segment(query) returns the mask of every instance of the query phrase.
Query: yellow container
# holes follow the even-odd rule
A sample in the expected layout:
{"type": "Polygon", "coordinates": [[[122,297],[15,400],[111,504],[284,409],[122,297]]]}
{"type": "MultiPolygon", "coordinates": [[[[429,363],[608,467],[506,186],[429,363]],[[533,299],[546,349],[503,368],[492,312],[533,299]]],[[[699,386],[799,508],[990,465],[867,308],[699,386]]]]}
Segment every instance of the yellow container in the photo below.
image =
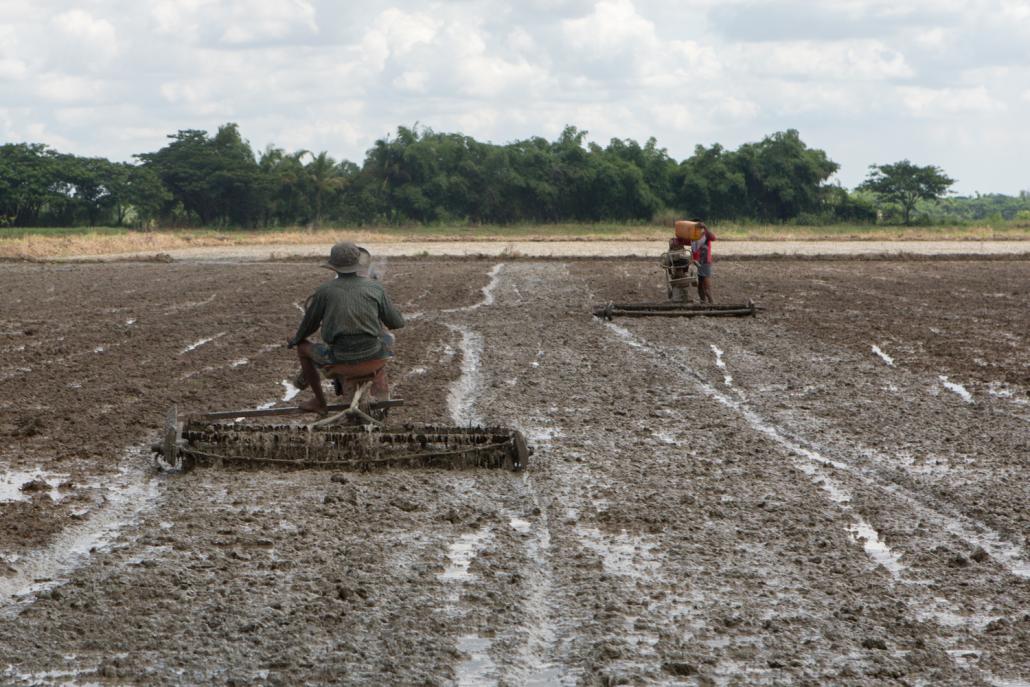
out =
{"type": "Polygon", "coordinates": [[[699,222],[683,220],[679,220],[675,222],[675,233],[676,237],[683,241],[695,241],[700,239],[703,233],[702,224],[699,222]]]}

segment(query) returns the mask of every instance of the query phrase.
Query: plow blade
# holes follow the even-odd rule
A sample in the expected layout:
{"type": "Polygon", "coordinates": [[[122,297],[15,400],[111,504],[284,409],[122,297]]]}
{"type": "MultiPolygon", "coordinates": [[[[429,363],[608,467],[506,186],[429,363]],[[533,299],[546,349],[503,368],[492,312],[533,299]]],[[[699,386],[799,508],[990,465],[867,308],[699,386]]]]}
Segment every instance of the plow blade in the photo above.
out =
{"type": "Polygon", "coordinates": [[[749,300],[746,304],[690,304],[671,301],[656,303],[619,304],[611,302],[603,306],[596,306],[593,311],[594,316],[609,320],[618,317],[733,317],[754,316],[761,308],[749,300]]]}
{"type": "MultiPolygon", "coordinates": [[[[518,431],[505,428],[466,428],[406,425],[390,428],[373,427],[236,424],[190,419],[182,429],[176,452],[183,469],[209,465],[249,467],[314,468],[362,471],[393,467],[476,468],[496,468],[517,471],[525,469],[530,453],[523,435],[518,431]]],[[[162,444],[153,448],[158,454],[167,451],[162,444]]]]}

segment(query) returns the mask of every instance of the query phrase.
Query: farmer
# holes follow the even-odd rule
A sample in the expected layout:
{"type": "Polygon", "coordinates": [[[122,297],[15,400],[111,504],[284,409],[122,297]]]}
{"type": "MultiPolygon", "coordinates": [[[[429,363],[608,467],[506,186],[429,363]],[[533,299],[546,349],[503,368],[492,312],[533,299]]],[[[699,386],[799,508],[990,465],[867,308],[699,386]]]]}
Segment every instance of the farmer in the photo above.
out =
{"type": "Polygon", "coordinates": [[[717,238],[703,222],[698,221],[702,232],[699,239],[691,241],[691,250],[698,269],[698,291],[700,303],[713,303],[711,282],[712,270],[712,259],[711,244],[717,238]]]}
{"type": "Polygon", "coordinates": [[[405,323],[402,315],[395,309],[380,282],[361,275],[369,269],[369,253],[350,242],[339,242],[332,247],[329,260],[321,266],[334,270],[337,277],[320,285],[308,300],[304,316],[295,334],[288,342],[289,349],[296,347],[305,385],[312,389],[315,397],[301,403],[299,407],[308,412],[325,413],[326,404],[318,369],[333,366],[332,372],[346,379],[374,375],[372,389],[373,397],[386,398],[389,392],[384,363],[393,355],[386,339],[393,336],[383,330],[402,328],[405,323]],[[318,329],[320,324],[322,343],[311,342],[306,339],[318,329]]]}

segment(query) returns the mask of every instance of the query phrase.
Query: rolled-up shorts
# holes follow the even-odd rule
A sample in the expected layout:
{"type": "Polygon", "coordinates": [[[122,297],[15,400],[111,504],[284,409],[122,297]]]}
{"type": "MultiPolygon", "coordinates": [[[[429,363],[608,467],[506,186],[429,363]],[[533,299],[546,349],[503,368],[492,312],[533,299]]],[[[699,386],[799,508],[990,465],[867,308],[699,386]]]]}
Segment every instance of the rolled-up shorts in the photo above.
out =
{"type": "Polygon", "coordinates": [[[698,273],[698,277],[710,277],[712,274],[712,263],[697,263],[698,273]]]}
{"type": "MultiPolygon", "coordinates": [[[[319,367],[324,367],[349,362],[358,362],[356,361],[339,361],[334,357],[332,346],[324,343],[313,343],[310,358],[319,367]]],[[[392,333],[386,332],[380,337],[383,345],[382,350],[384,354],[379,358],[390,358],[394,357],[393,350],[393,345],[395,341],[395,337],[392,333]]]]}

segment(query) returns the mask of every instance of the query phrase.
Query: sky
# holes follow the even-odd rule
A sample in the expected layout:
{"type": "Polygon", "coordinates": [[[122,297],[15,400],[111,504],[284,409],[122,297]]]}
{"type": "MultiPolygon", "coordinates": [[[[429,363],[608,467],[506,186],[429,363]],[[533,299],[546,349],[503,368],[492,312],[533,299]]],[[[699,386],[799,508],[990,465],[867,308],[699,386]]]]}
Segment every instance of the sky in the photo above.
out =
{"type": "Polygon", "coordinates": [[[907,159],[919,165],[937,165],[956,180],[956,193],[1018,193],[1030,184],[1030,0],[520,0],[454,0],[450,2],[291,0],[88,0],[83,2],[0,0],[0,142],[40,142],[64,152],[120,160],[161,148],[180,129],[214,130],[233,121],[257,152],[272,144],[290,151],[306,149],[361,163],[374,141],[413,124],[501,144],[535,135],[554,141],[568,123],[588,132],[588,140],[605,145],[612,137],[645,142],[651,135],[678,161],[690,156],[696,145],[734,147],[792,127],[842,167],[834,180],[851,189],[866,177],[869,166],[907,159]]]}

